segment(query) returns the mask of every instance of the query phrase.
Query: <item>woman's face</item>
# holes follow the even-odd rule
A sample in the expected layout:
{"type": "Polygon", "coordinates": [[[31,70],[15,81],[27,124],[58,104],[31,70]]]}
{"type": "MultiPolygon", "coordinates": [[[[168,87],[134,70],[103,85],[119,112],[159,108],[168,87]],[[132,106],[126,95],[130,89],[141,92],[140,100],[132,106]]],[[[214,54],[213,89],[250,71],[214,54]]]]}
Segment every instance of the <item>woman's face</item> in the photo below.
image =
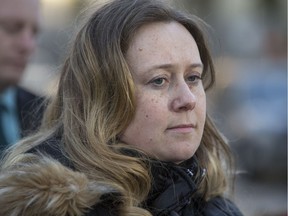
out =
{"type": "Polygon", "coordinates": [[[203,67],[195,40],[182,24],[175,22],[166,23],[158,22],[143,26],[137,32],[130,44],[126,56],[136,87],[136,112],[133,120],[128,126],[121,136],[121,140],[129,145],[133,145],[142,150],[152,157],[165,161],[170,161],[175,163],[179,163],[193,156],[199,145],[202,137],[204,127],[206,112],[206,97],[201,79],[203,67]]]}

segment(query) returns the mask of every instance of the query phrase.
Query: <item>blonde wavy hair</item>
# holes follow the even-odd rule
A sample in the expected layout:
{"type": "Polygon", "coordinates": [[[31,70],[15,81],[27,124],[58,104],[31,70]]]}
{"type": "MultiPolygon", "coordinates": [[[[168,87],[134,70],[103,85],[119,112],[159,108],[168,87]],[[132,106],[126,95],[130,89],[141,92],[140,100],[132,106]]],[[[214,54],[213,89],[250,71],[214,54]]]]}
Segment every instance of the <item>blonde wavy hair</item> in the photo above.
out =
{"type": "MultiPolygon", "coordinates": [[[[147,196],[151,186],[149,168],[142,158],[128,156],[123,153],[123,149],[134,148],[121,143],[116,137],[130,124],[135,112],[135,88],[131,74],[125,58],[129,44],[135,33],[141,26],[154,22],[177,22],[181,24],[189,31],[196,41],[204,67],[203,81],[206,91],[215,83],[215,73],[211,55],[208,49],[202,30],[205,25],[199,18],[178,11],[166,3],[154,0],[116,0],[108,3],[95,10],[80,29],[72,45],[71,50],[62,68],[57,95],[51,101],[45,114],[41,129],[38,133],[21,141],[8,155],[3,166],[9,166],[23,160],[23,153],[36,146],[56,134],[60,135],[62,139],[61,147],[63,151],[78,171],[86,174],[89,179],[104,182],[111,185],[123,194],[124,204],[126,215],[152,215],[140,206],[147,196]]],[[[202,141],[196,153],[200,166],[206,168],[207,173],[200,186],[200,192],[206,200],[218,195],[223,195],[227,185],[227,177],[222,164],[231,165],[231,157],[227,143],[212,122],[211,118],[207,115],[202,141]]]]}

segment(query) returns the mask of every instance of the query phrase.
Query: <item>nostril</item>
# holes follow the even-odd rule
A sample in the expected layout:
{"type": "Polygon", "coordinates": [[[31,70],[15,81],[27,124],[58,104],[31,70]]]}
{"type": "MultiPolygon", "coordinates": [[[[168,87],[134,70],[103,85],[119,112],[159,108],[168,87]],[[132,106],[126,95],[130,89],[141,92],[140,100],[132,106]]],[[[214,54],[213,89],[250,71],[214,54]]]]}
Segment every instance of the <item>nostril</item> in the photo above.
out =
{"type": "Polygon", "coordinates": [[[190,110],[194,110],[193,109],[195,105],[195,103],[188,103],[179,108],[186,111],[190,110]]]}
{"type": "Polygon", "coordinates": [[[177,112],[186,111],[188,111],[193,110],[196,104],[195,100],[184,100],[179,98],[175,100],[174,99],[172,106],[173,106],[173,110],[177,112]]]}

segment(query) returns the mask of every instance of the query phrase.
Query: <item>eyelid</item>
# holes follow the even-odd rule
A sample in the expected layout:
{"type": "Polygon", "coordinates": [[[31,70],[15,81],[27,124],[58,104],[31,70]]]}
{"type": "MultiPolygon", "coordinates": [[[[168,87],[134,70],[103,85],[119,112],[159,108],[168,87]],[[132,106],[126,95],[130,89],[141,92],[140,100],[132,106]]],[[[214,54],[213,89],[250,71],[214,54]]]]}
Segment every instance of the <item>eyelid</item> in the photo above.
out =
{"type": "Polygon", "coordinates": [[[148,84],[151,84],[156,87],[163,87],[161,86],[165,85],[165,83],[169,82],[169,78],[165,75],[161,75],[153,77],[149,82],[148,80],[148,84]],[[157,84],[154,82],[161,79],[162,79],[165,81],[161,84],[157,84]]]}
{"type": "Polygon", "coordinates": [[[200,74],[195,74],[195,76],[197,76],[201,81],[202,79],[202,74],[198,73],[200,74]]]}
{"type": "Polygon", "coordinates": [[[186,76],[185,80],[186,79],[187,84],[192,86],[196,85],[200,82],[202,81],[202,77],[201,75],[203,74],[197,73],[193,73],[191,74],[187,76],[186,76]]]}
{"type": "Polygon", "coordinates": [[[192,71],[188,73],[187,73],[185,77],[196,76],[202,79],[202,77],[203,73],[201,72],[196,71],[192,71]]]}
{"type": "Polygon", "coordinates": [[[195,70],[194,70],[190,73],[193,74],[197,75],[202,76],[203,73],[201,69],[201,71],[195,70]]]}

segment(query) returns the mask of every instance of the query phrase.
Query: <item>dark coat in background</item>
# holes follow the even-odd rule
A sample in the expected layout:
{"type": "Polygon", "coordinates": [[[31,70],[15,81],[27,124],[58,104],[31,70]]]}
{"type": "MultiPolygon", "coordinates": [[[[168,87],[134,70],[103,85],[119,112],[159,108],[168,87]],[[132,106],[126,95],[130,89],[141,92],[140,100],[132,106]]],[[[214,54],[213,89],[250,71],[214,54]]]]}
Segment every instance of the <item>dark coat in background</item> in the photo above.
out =
{"type": "MultiPolygon", "coordinates": [[[[16,109],[17,109],[15,114],[18,119],[19,127],[20,138],[22,138],[34,132],[38,129],[41,124],[41,122],[43,115],[45,107],[45,102],[44,97],[37,96],[34,94],[22,88],[18,87],[16,87],[15,101],[16,109]]],[[[15,143],[7,144],[7,138],[5,133],[4,135],[2,130],[0,136],[0,140],[6,140],[5,142],[0,142],[0,156],[4,155],[4,150],[6,150],[9,146],[10,145],[15,143]]],[[[5,127],[5,125],[1,125],[0,129],[1,128],[5,127]]]]}
{"type": "Polygon", "coordinates": [[[44,98],[36,95],[20,87],[17,87],[16,92],[16,101],[18,112],[19,121],[20,125],[21,137],[23,137],[34,131],[40,126],[43,115],[45,105],[44,104],[44,98]]]}

